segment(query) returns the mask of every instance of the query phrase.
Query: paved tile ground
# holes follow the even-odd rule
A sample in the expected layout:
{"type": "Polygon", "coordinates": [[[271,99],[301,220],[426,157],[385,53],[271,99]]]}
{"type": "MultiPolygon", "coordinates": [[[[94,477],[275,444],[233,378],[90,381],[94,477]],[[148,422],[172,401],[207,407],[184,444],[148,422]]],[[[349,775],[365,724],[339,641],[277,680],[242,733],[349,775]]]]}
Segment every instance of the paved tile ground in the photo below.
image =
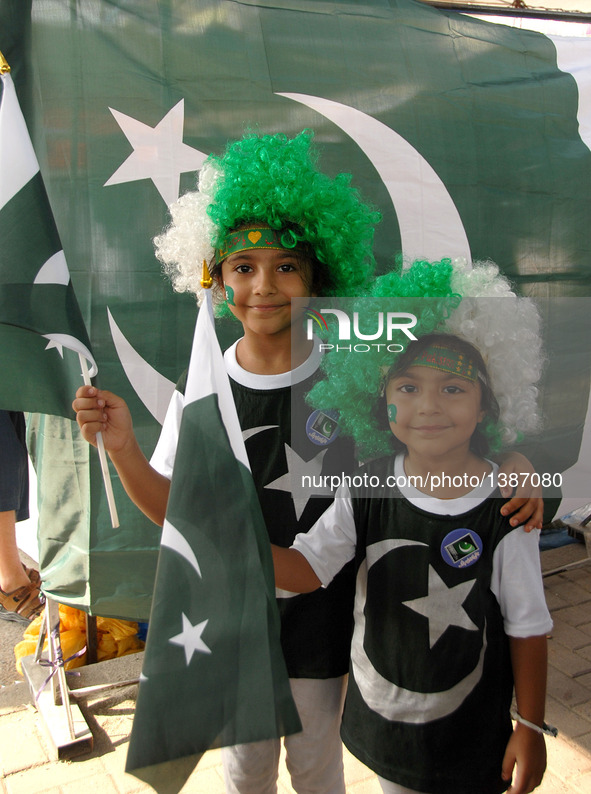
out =
{"type": "MultiPolygon", "coordinates": [[[[135,704],[133,687],[111,691],[85,703],[84,713],[94,736],[94,747],[91,753],[68,760],[54,760],[39,717],[28,701],[27,685],[17,684],[0,689],[0,794],[129,794],[154,790],[123,771],[135,704]]],[[[550,642],[547,720],[561,730],[558,739],[548,739],[548,769],[538,794],[591,794],[591,564],[554,574],[545,579],[546,596],[556,624],[550,642]]],[[[224,790],[219,751],[207,753],[182,790],[182,794],[223,794],[224,790]]],[[[348,794],[377,794],[381,791],[374,775],[346,752],[345,761],[348,794]]],[[[542,553],[544,570],[553,570],[585,556],[584,545],[575,545],[542,553]]],[[[283,760],[278,794],[293,793],[283,760]]]]}

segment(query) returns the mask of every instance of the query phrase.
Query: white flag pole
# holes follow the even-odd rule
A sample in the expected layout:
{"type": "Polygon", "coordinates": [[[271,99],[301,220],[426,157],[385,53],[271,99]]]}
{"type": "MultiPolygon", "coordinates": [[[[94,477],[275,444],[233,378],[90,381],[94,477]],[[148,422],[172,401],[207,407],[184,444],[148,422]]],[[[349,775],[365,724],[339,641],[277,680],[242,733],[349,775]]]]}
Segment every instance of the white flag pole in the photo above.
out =
{"type": "MultiPolygon", "coordinates": [[[[110,475],[102,434],[99,432],[96,436],[99,459],[111,518],[112,528],[119,528],[119,522],[110,475]]],[[[87,362],[85,357],[79,352],[79,358],[82,369],[82,375],[85,385],[92,386],[87,362]]]]}

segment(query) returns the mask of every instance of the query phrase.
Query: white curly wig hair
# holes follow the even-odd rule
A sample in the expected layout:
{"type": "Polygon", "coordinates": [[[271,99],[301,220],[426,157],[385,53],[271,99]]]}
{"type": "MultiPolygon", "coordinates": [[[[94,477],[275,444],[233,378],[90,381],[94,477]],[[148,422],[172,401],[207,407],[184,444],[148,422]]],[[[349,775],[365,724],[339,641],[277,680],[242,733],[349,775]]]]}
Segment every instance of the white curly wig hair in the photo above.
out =
{"type": "Polygon", "coordinates": [[[507,446],[540,429],[541,421],[538,404],[538,383],[542,375],[544,365],[541,320],[536,304],[531,298],[517,296],[506,278],[500,274],[498,266],[491,262],[479,262],[472,266],[464,260],[453,260],[452,291],[463,296],[459,306],[453,311],[441,330],[464,339],[479,350],[487,367],[492,390],[500,407],[498,428],[502,445],[507,446]]]}
{"type": "MultiPolygon", "coordinates": [[[[218,169],[213,162],[206,161],[199,173],[196,191],[186,193],[170,206],[171,223],[165,231],[153,240],[157,257],[162,262],[164,272],[171,280],[174,290],[178,292],[189,292],[195,294],[200,306],[204,298],[205,291],[201,285],[203,261],[210,262],[214,254],[213,240],[218,230],[206,210],[213,201],[214,186],[219,175],[218,169]]],[[[220,304],[225,298],[215,281],[212,291],[214,305],[220,304]]]]}

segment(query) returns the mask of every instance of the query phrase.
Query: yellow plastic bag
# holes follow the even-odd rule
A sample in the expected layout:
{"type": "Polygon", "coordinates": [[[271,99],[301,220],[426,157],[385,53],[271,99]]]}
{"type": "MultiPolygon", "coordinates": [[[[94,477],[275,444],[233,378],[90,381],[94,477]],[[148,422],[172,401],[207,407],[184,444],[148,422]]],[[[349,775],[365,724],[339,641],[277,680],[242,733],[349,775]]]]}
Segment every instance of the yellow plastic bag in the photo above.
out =
{"type": "Polygon", "coordinates": [[[37,641],[33,639],[24,639],[15,646],[14,650],[16,661],[16,666],[18,673],[22,676],[23,674],[21,666],[21,659],[34,654],[36,649],[37,641]]]}
{"type": "MultiPolygon", "coordinates": [[[[97,660],[101,661],[118,657],[143,650],[145,644],[137,638],[138,624],[134,622],[111,618],[97,617],[97,660]]],[[[60,639],[63,657],[66,661],[64,666],[67,671],[84,665],[86,661],[86,653],[73,659],[69,658],[86,646],[86,613],[70,606],[59,604],[60,628],[60,639]]],[[[24,632],[23,640],[14,647],[17,671],[22,675],[21,659],[35,653],[42,622],[42,615],[31,622],[24,632]]],[[[47,650],[47,637],[42,648],[47,650]]]]}

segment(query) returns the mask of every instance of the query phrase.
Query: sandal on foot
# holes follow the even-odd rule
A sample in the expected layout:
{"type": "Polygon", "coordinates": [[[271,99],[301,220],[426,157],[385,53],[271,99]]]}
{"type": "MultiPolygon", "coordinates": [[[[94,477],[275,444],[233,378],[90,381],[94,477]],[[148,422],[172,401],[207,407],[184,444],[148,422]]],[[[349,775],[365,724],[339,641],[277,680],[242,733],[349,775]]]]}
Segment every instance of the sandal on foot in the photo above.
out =
{"type": "Polygon", "coordinates": [[[41,579],[39,571],[33,568],[28,568],[23,564],[22,566],[29,579],[32,583],[36,585],[41,586],[41,579]]]}
{"type": "Polygon", "coordinates": [[[42,613],[45,602],[45,597],[40,590],[40,584],[31,581],[28,585],[25,585],[11,592],[7,593],[0,589],[0,619],[9,620],[28,623],[42,613]]]}

